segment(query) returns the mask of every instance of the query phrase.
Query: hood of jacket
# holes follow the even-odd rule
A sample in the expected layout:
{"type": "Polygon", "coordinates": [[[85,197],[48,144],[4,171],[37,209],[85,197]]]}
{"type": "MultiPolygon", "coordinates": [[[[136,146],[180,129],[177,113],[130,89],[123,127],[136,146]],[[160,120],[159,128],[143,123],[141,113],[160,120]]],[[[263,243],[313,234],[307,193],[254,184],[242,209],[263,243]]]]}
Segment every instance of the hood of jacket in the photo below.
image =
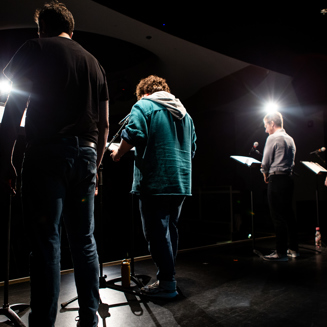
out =
{"type": "Polygon", "coordinates": [[[159,91],[147,96],[146,96],[141,99],[146,100],[150,100],[158,103],[162,105],[168,109],[171,113],[173,115],[179,119],[183,119],[186,114],[186,110],[180,100],[170,93],[163,91],[159,91]]]}

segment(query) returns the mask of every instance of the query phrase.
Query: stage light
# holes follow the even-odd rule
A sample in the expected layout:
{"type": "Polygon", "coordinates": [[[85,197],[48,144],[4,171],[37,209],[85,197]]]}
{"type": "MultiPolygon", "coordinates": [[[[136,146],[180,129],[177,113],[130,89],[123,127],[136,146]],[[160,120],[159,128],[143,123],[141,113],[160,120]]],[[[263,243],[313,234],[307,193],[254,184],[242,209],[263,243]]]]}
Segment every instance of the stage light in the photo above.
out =
{"type": "Polygon", "coordinates": [[[1,123],[4,112],[4,107],[6,102],[8,98],[8,96],[11,91],[11,83],[7,80],[0,80],[0,123],[1,123]]]}
{"type": "Polygon", "coordinates": [[[12,84],[9,81],[5,80],[1,80],[3,81],[0,81],[0,95],[7,95],[11,92],[11,88],[12,84]]]}
{"type": "MultiPolygon", "coordinates": [[[[2,122],[3,114],[4,116],[5,106],[7,101],[10,93],[16,91],[15,89],[12,89],[12,84],[10,81],[6,80],[2,79],[4,80],[0,80],[0,123],[2,122]]],[[[22,127],[26,126],[25,125],[26,115],[26,109],[25,109],[20,125],[22,127]]]]}
{"type": "Polygon", "coordinates": [[[267,113],[271,113],[276,111],[280,108],[279,107],[278,103],[274,102],[269,102],[265,104],[265,110],[267,113]]]}

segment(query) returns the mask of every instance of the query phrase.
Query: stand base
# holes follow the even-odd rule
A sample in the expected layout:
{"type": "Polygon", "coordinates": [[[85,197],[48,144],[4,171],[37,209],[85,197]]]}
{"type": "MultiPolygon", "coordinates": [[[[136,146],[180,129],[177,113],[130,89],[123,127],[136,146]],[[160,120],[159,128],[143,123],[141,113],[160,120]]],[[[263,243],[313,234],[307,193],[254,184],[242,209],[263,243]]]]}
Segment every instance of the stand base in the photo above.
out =
{"type": "MultiPolygon", "coordinates": [[[[115,285],[123,279],[120,277],[116,278],[108,281],[106,281],[106,274],[105,276],[99,278],[99,288],[101,289],[108,288],[126,293],[130,293],[131,294],[140,296],[143,295],[139,292],[139,288],[140,288],[147,284],[151,278],[151,277],[144,275],[137,276],[131,275],[131,280],[135,285],[136,286],[124,287],[121,285],[115,285]],[[143,281],[147,281],[144,284],[143,281]]],[[[71,303],[77,300],[78,296],[75,297],[66,302],[61,303],[61,307],[64,308],[71,303]]]]}
{"type": "Polygon", "coordinates": [[[22,322],[20,318],[17,314],[16,311],[21,312],[25,310],[25,309],[29,307],[29,305],[25,304],[13,304],[15,305],[6,306],[2,306],[4,307],[0,308],[0,315],[4,315],[5,316],[17,327],[26,327],[26,325],[22,322]]]}
{"type": "Polygon", "coordinates": [[[135,286],[125,287],[121,285],[117,285],[115,284],[122,281],[122,277],[120,277],[107,281],[106,282],[105,278],[107,276],[100,278],[100,288],[108,288],[127,293],[135,294],[136,295],[140,295],[140,293],[138,290],[148,283],[151,278],[151,277],[144,275],[134,276],[136,275],[131,275],[130,277],[132,282],[136,285],[135,286]],[[134,289],[137,288],[137,290],[134,289]],[[143,282],[146,281],[145,283],[143,282]]]}

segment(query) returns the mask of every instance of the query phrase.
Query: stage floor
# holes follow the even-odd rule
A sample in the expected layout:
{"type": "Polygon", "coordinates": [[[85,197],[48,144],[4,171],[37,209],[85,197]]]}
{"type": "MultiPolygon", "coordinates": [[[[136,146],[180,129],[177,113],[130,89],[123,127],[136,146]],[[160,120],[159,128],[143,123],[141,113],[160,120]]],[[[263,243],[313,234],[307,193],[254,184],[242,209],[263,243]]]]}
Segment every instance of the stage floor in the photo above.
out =
{"type": "MultiPolygon", "coordinates": [[[[319,254],[311,241],[300,243],[300,258],[293,258],[286,262],[266,262],[253,253],[253,242],[239,242],[196,249],[179,253],[176,266],[178,286],[181,292],[179,298],[169,301],[148,299],[135,295],[106,288],[100,290],[102,303],[99,312],[99,326],[131,327],[172,327],[176,326],[199,327],[221,326],[230,327],[256,326],[261,327],[278,326],[310,327],[327,326],[327,250],[324,246],[319,254]]],[[[56,327],[76,327],[75,318],[78,314],[78,303],[75,301],[62,310],[60,304],[76,296],[73,273],[62,275],[61,291],[56,327]]],[[[9,294],[9,304],[29,302],[29,282],[10,285],[9,294]]],[[[155,280],[156,269],[150,259],[135,262],[135,274],[151,277],[150,284],[155,280]]],[[[274,239],[256,240],[255,249],[267,255],[274,247],[274,239]]],[[[109,280],[120,276],[120,265],[104,267],[104,273],[109,280]]],[[[20,317],[27,327],[28,308],[20,317]]],[[[0,316],[0,327],[8,326],[3,316],[0,316]]],[[[0,290],[1,301],[3,298],[3,286],[0,290]]]]}

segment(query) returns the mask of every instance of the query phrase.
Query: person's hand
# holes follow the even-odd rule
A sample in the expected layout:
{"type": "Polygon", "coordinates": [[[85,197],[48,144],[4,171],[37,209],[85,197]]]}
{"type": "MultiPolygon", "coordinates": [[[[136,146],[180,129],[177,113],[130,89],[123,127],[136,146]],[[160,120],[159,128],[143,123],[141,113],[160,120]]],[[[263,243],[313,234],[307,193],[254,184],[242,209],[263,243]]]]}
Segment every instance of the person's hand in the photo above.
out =
{"type": "Polygon", "coordinates": [[[114,162],[118,162],[120,159],[120,157],[118,155],[118,150],[114,149],[114,151],[113,149],[110,155],[112,159],[114,162]]]}
{"type": "Polygon", "coordinates": [[[326,177],[324,185],[327,186],[327,177],[326,177]]]}
{"type": "Polygon", "coordinates": [[[263,175],[264,179],[264,181],[267,185],[269,182],[269,180],[267,174],[264,173],[263,175]]]}
{"type": "Polygon", "coordinates": [[[97,173],[96,178],[96,183],[95,192],[95,196],[99,195],[98,194],[98,186],[99,178],[97,173]]]}

